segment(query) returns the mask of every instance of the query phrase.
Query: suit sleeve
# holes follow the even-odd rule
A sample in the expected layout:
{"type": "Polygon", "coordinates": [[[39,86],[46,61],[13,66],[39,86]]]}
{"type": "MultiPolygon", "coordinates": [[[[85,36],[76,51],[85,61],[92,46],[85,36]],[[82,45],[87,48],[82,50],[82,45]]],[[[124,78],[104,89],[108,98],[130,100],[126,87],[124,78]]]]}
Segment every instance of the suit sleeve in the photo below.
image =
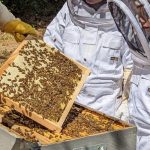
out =
{"type": "Polygon", "coordinates": [[[46,43],[53,46],[62,51],[63,51],[63,43],[62,36],[64,32],[65,26],[66,28],[67,16],[69,11],[68,8],[67,3],[65,3],[63,7],[58,13],[57,15],[48,26],[45,33],[43,38],[46,43]]]}
{"type": "Polygon", "coordinates": [[[132,69],[133,65],[132,55],[131,54],[130,49],[125,40],[123,39],[122,49],[121,54],[122,59],[122,63],[124,67],[124,69],[132,69]]]}
{"type": "Polygon", "coordinates": [[[5,5],[3,5],[0,1],[0,31],[2,29],[3,25],[12,20],[15,19],[15,16],[10,12],[9,11],[5,5]]]}

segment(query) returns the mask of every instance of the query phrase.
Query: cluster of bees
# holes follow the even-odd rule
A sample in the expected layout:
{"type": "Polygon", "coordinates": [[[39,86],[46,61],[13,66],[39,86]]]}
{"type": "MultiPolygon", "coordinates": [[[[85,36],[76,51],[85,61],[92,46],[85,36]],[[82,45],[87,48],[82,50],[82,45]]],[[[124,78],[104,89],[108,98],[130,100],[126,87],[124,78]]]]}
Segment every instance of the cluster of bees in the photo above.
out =
{"type": "Polygon", "coordinates": [[[78,84],[82,77],[82,71],[77,65],[67,58],[57,50],[54,48],[49,48],[41,41],[36,40],[34,41],[30,41],[22,47],[18,55],[14,61],[5,71],[1,77],[0,82],[0,92],[5,96],[16,101],[21,105],[25,106],[26,110],[30,110],[29,113],[33,111],[43,116],[43,118],[58,122],[62,114],[68,103],[71,99],[74,92],[78,84]]]}
{"type": "Polygon", "coordinates": [[[90,135],[97,134],[108,131],[113,131],[119,129],[126,127],[125,126],[117,121],[113,120],[109,118],[104,115],[100,115],[100,114],[94,112],[87,109],[84,109],[80,107],[74,107],[71,112],[69,117],[67,119],[67,123],[66,121],[65,127],[62,132],[64,134],[70,136],[74,138],[80,137],[84,137],[90,135]]]}
{"type": "Polygon", "coordinates": [[[44,127],[35,122],[34,121],[19,113],[14,110],[5,113],[4,119],[2,123],[4,125],[10,128],[11,129],[14,125],[18,125],[27,127],[30,130],[26,130],[23,132],[19,127],[15,129],[16,132],[23,136],[26,140],[34,142],[38,142],[37,138],[35,137],[33,133],[35,132],[43,136],[48,139],[49,139],[49,144],[63,141],[75,138],[78,138],[96,134],[101,133],[107,131],[112,131],[116,129],[121,129],[125,127],[126,126],[122,124],[117,121],[112,120],[103,115],[99,114],[96,113],[82,107],[74,104],[69,114],[68,115],[66,120],[63,126],[61,133],[56,133],[48,130],[44,127]],[[9,123],[9,122],[14,122],[10,124],[9,123]],[[6,120],[8,121],[6,123],[5,119],[6,120]]]}
{"type": "Polygon", "coordinates": [[[50,131],[41,125],[37,123],[31,119],[27,117],[22,114],[21,114],[14,110],[11,110],[7,112],[6,111],[2,120],[2,124],[7,127],[16,132],[21,136],[25,138],[25,140],[32,142],[42,142],[42,138],[47,139],[47,143],[43,143],[43,144],[52,143],[69,139],[71,139],[71,137],[70,136],[62,135],[62,133],[56,133],[52,131],[50,131]],[[42,135],[39,137],[37,137],[37,134],[42,135]],[[17,126],[15,129],[14,126],[17,126]]]}

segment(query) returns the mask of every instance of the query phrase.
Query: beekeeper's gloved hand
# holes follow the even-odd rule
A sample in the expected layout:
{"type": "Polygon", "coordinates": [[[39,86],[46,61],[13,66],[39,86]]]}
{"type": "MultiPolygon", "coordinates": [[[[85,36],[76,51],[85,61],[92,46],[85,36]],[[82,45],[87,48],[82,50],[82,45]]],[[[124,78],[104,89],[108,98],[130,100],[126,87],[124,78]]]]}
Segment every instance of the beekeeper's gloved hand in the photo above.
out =
{"type": "Polygon", "coordinates": [[[130,81],[132,73],[132,69],[124,69],[123,82],[123,91],[122,98],[123,100],[127,100],[129,96],[130,88],[130,81]]]}
{"type": "Polygon", "coordinates": [[[12,20],[8,22],[5,24],[4,25],[2,31],[9,33],[10,33],[15,36],[16,41],[20,42],[23,41],[28,34],[35,35],[37,34],[36,30],[30,25],[18,19],[13,19],[15,20],[12,20]]]}

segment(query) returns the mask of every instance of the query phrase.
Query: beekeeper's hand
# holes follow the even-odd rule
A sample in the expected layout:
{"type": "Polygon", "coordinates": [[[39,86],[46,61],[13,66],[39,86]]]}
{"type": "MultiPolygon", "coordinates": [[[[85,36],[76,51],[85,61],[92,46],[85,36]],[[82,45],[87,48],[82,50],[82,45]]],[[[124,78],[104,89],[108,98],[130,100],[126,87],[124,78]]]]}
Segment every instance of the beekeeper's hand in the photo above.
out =
{"type": "Polygon", "coordinates": [[[37,35],[37,31],[30,25],[18,19],[13,19],[15,20],[12,20],[8,22],[4,25],[3,30],[4,32],[11,33],[13,35],[14,35],[15,38],[17,42],[20,42],[24,40],[28,34],[35,35],[37,35]]]}
{"type": "Polygon", "coordinates": [[[143,26],[144,28],[148,28],[149,30],[150,26],[150,19],[148,19],[143,26]]]}
{"type": "Polygon", "coordinates": [[[129,98],[130,86],[130,81],[132,73],[132,70],[130,69],[124,69],[123,82],[123,90],[122,99],[125,100],[129,98]]]}
{"type": "Polygon", "coordinates": [[[150,18],[147,20],[142,19],[144,18],[140,18],[140,22],[141,22],[143,28],[150,28],[150,18]]]}

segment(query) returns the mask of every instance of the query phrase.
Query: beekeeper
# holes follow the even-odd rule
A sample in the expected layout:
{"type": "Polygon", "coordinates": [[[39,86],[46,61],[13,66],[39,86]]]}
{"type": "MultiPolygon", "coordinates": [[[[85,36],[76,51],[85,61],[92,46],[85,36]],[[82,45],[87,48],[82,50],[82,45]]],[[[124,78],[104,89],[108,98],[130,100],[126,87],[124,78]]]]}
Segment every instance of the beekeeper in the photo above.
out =
{"type": "Polygon", "coordinates": [[[134,67],[133,68],[133,75],[131,79],[132,85],[131,83],[131,88],[129,100],[129,104],[130,122],[137,126],[137,150],[150,150],[150,1],[146,0],[121,0],[123,1],[117,0],[109,0],[108,6],[109,4],[109,6],[117,26],[124,36],[129,46],[133,56],[134,67]]]}
{"type": "Polygon", "coordinates": [[[109,115],[114,116],[118,108],[122,102],[121,96],[123,73],[126,80],[131,70],[132,64],[131,56],[127,45],[122,36],[118,31],[108,9],[107,5],[106,0],[68,0],[64,5],[52,22],[47,27],[44,37],[44,41],[49,44],[57,48],[65,54],[81,63],[91,69],[91,74],[88,78],[81,91],[77,98],[77,102],[92,108],[98,111],[101,111],[109,115]]]}
{"type": "Polygon", "coordinates": [[[15,16],[10,12],[8,10],[0,1],[0,30],[4,31],[5,32],[10,33],[14,36],[17,41],[21,41],[29,34],[35,35],[37,34],[35,29],[33,28],[28,24],[24,22],[19,19],[15,18],[15,16]]]}

